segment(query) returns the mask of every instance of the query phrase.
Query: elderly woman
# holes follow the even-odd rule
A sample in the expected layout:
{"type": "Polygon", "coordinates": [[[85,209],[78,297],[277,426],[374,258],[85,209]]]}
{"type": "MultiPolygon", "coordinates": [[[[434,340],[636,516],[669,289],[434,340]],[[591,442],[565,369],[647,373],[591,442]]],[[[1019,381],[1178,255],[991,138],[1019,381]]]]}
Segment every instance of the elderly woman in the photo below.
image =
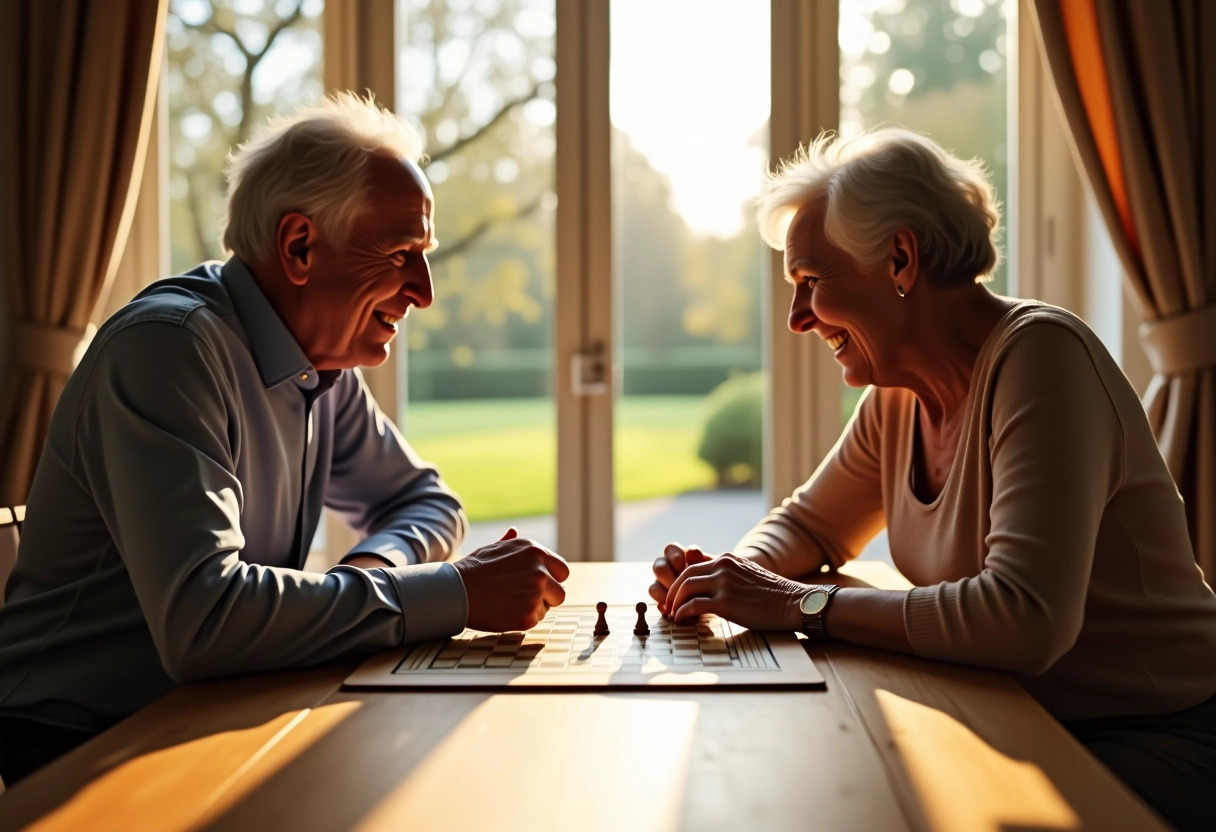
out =
{"type": "Polygon", "coordinates": [[[734,552],[710,560],[698,550],[671,545],[656,562],[651,595],[676,620],[710,612],[757,629],[803,629],[812,639],[839,641],[1009,671],[1104,762],[1180,828],[1212,828],[1216,781],[1216,599],[1195,563],[1180,496],[1160,455],[1136,393],[1097,337],[1077,317],[1053,306],[995,295],[984,284],[997,262],[998,206],[982,168],[909,131],[886,128],[848,141],[822,137],[774,173],[757,205],[760,229],[768,244],[783,250],[792,294],[789,329],[820,338],[841,365],[846,384],[869,388],[833,450],[805,484],[752,530],[734,552]],[[822,569],[843,565],[886,525],[894,564],[915,586],[908,592],[832,586],[822,569]]]}

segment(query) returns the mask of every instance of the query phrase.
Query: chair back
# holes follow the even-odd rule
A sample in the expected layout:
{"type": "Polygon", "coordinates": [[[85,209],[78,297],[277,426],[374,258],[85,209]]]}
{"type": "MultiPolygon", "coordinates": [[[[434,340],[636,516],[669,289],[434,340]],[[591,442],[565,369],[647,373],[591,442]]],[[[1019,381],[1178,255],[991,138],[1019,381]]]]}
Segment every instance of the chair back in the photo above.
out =
{"type": "Polygon", "coordinates": [[[18,516],[24,521],[25,507],[21,506],[15,510],[5,507],[0,507],[0,607],[4,602],[4,587],[16,561],[19,538],[19,527],[18,516]]]}

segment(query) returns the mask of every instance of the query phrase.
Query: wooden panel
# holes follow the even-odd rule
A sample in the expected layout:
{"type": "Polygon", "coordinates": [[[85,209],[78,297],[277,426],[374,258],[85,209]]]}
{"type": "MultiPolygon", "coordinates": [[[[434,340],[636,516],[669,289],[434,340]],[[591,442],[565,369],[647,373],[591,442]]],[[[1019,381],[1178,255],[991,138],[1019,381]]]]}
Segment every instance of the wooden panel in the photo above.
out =
{"type": "Polygon", "coordinates": [[[220,795],[244,794],[256,784],[244,774],[260,754],[283,738],[308,712],[334,692],[351,665],[342,665],[188,685],[180,688],[10,789],[0,802],[0,829],[63,830],[72,832],[140,829],[176,830],[189,828],[220,795]]]}

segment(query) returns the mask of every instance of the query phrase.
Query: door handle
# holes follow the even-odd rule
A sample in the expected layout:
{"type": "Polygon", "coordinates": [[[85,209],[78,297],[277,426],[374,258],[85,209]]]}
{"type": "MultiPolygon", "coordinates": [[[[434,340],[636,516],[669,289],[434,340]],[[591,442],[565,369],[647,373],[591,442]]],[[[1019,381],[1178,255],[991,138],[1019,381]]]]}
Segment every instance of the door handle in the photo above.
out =
{"type": "Polygon", "coordinates": [[[572,357],[572,391],[576,396],[601,395],[609,393],[609,381],[610,363],[606,358],[603,342],[596,342],[588,348],[574,353],[572,357]]]}

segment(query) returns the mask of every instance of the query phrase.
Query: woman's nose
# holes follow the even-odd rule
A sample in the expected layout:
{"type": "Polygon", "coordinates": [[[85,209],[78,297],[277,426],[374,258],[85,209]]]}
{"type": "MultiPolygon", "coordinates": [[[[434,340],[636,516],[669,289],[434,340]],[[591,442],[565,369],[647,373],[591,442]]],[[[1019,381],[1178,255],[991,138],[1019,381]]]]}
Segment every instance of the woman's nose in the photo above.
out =
{"type": "Polygon", "coordinates": [[[816,320],[811,308],[810,300],[811,296],[811,291],[805,283],[795,287],[790,309],[788,324],[789,329],[796,334],[801,334],[811,330],[816,320]]]}

